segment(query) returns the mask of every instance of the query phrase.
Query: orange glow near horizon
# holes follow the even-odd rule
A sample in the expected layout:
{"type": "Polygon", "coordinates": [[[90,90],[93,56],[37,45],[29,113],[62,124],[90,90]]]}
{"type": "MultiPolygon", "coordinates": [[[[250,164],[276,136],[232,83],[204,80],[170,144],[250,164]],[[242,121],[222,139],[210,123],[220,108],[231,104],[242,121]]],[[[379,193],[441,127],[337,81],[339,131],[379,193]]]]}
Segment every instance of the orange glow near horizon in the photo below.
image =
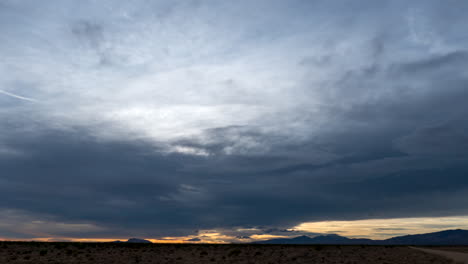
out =
{"type": "Polygon", "coordinates": [[[408,235],[435,232],[450,229],[468,229],[468,216],[453,216],[455,217],[411,218],[374,219],[347,221],[332,221],[310,222],[302,223],[294,227],[293,229],[298,231],[324,233],[333,233],[343,236],[356,238],[359,237],[375,239],[384,239],[401,235],[408,235]]]}
{"type": "MultiPolygon", "coordinates": [[[[111,242],[119,240],[122,241],[127,241],[128,238],[120,238],[122,239],[116,238],[80,238],[58,237],[60,238],[54,237],[42,237],[23,239],[25,238],[4,238],[0,237],[0,241],[26,241],[49,242],[82,242],[86,243],[99,242],[111,242]]],[[[188,238],[168,239],[165,238],[161,239],[156,239],[144,238],[154,243],[201,243],[196,241],[194,242],[190,241],[186,241],[189,237],[188,238]]],[[[207,242],[202,242],[203,244],[207,242]]]]}
{"type": "MultiPolygon", "coordinates": [[[[243,232],[250,232],[250,238],[240,239],[233,235],[224,235],[222,230],[200,230],[197,235],[175,237],[143,238],[154,243],[190,243],[194,244],[205,243],[213,243],[217,244],[230,243],[241,243],[279,238],[287,238],[309,233],[331,234],[332,233],[352,238],[359,238],[384,239],[396,236],[435,232],[450,229],[468,229],[468,216],[452,216],[454,217],[414,218],[372,219],[348,221],[334,221],[304,222],[290,229],[298,232],[292,232],[284,235],[262,234],[262,230],[254,228],[238,228],[234,231],[243,232]],[[200,241],[189,241],[195,238],[200,239],[200,241]]],[[[118,240],[125,241],[129,238],[86,238],[64,237],[54,237],[50,234],[43,234],[40,232],[31,232],[31,238],[14,238],[0,237],[0,240],[7,241],[31,241],[54,242],[66,241],[75,242],[110,242],[118,240]]]]}

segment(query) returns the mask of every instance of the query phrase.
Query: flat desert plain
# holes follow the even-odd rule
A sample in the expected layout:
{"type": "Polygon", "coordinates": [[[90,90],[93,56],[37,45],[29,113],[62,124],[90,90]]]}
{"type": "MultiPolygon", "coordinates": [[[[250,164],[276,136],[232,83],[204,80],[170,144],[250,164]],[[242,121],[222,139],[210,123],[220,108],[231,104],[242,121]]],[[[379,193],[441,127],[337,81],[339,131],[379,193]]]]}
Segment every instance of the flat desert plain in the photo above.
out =
{"type": "Polygon", "coordinates": [[[362,264],[448,264],[453,262],[442,257],[402,246],[353,246],[319,245],[262,245],[240,244],[141,244],[119,243],[78,243],[56,242],[51,243],[39,242],[0,242],[0,263],[32,263],[36,264],[99,263],[126,264],[175,263],[263,263],[268,264],[287,263],[362,264]]]}
{"type": "Polygon", "coordinates": [[[432,246],[430,247],[422,247],[424,248],[437,250],[441,250],[448,251],[464,253],[468,253],[468,246],[432,246]]]}

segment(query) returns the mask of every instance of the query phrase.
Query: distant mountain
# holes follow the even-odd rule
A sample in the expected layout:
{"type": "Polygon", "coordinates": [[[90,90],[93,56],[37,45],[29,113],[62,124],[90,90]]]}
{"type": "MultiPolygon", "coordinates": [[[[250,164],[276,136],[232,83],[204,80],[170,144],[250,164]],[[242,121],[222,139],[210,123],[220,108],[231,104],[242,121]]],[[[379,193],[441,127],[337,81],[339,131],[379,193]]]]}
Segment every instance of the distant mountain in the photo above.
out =
{"type": "Polygon", "coordinates": [[[135,238],[131,238],[127,240],[127,243],[151,243],[153,242],[143,239],[135,238]]]}
{"type": "Polygon", "coordinates": [[[468,245],[468,230],[459,230],[449,230],[424,234],[400,236],[384,240],[358,239],[352,239],[334,234],[317,236],[312,238],[307,236],[301,236],[288,239],[289,238],[274,239],[270,240],[253,242],[253,244],[329,244],[352,245],[468,245]]]}
{"type": "Polygon", "coordinates": [[[128,239],[128,240],[124,242],[125,241],[116,240],[118,241],[114,241],[111,243],[151,243],[153,242],[143,239],[135,238],[132,238],[128,239]]]}
{"type": "Polygon", "coordinates": [[[395,237],[385,240],[384,241],[388,244],[403,245],[468,245],[468,230],[456,229],[458,230],[449,230],[431,233],[414,235],[410,235],[395,237]]]}
{"type": "Polygon", "coordinates": [[[327,235],[323,235],[311,238],[307,236],[300,236],[295,238],[287,239],[288,238],[280,239],[274,239],[270,240],[253,242],[253,243],[258,244],[343,244],[372,244],[374,240],[366,239],[352,239],[334,234],[327,235]]]}
{"type": "Polygon", "coordinates": [[[273,239],[269,240],[252,242],[252,244],[311,244],[311,240],[313,239],[307,236],[297,236],[299,237],[291,238],[292,239],[285,238],[273,239]]]}

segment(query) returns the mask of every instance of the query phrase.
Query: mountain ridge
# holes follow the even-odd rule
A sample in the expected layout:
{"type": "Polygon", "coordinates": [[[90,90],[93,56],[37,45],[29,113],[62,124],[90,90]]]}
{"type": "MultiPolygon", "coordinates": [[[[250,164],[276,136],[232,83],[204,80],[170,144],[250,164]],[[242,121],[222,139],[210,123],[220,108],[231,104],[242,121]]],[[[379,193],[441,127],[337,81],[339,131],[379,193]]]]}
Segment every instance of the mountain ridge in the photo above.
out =
{"type": "Polygon", "coordinates": [[[119,241],[121,240],[112,241],[112,243],[152,243],[151,241],[143,239],[135,238],[131,238],[126,241],[119,241]]]}
{"type": "Polygon", "coordinates": [[[421,234],[398,236],[383,240],[375,240],[363,238],[349,238],[335,234],[323,235],[315,236],[317,237],[300,236],[293,238],[282,238],[253,242],[250,244],[329,244],[352,245],[468,245],[468,230],[456,229],[452,230],[445,230],[436,232],[421,234]]]}

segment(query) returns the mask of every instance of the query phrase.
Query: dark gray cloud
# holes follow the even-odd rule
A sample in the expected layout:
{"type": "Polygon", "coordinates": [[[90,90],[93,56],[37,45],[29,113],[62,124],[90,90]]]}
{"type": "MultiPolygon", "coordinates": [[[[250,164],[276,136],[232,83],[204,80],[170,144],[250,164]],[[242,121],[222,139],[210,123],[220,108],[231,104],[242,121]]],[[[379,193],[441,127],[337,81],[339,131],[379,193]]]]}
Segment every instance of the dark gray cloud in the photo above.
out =
{"type": "Polygon", "coordinates": [[[84,42],[84,44],[88,45],[93,48],[99,49],[103,40],[104,40],[104,35],[102,26],[95,22],[85,21],[79,21],[74,23],[71,28],[71,32],[80,40],[84,42]]]}
{"type": "Polygon", "coordinates": [[[22,238],[30,236],[93,237],[141,236],[150,237],[193,235],[202,238],[198,230],[220,230],[227,235],[245,240],[256,234],[285,235],[305,234],[288,228],[307,221],[467,215],[468,172],[467,61],[465,24],[464,3],[456,2],[442,6],[437,2],[405,2],[345,1],[340,3],[296,1],[286,6],[281,1],[231,4],[185,3],[144,5],[138,1],[133,4],[85,3],[77,5],[67,2],[57,5],[57,12],[43,12],[52,6],[5,1],[0,7],[1,34],[0,54],[6,59],[0,65],[0,90],[35,99],[34,103],[0,93],[0,208],[4,213],[0,219],[0,236],[22,238]],[[261,7],[263,13],[252,12],[261,7]],[[34,225],[20,224],[35,221],[34,225]]]}
{"type": "MultiPolygon", "coordinates": [[[[2,176],[0,207],[8,209],[20,209],[30,213],[51,215],[56,221],[93,223],[110,229],[78,233],[63,231],[54,234],[59,235],[97,236],[135,233],[143,236],[180,235],[189,234],[200,228],[223,228],[239,226],[280,226],[289,227],[302,221],[337,219],[360,219],[380,217],[435,216],[466,214],[465,199],[468,183],[465,176],[468,170],[465,153],[455,152],[455,156],[437,155],[424,156],[378,157],[332,162],[318,167],[308,166],[272,171],[269,162],[248,165],[247,161],[256,162],[256,158],[251,159],[231,156],[205,157],[161,153],[154,145],[134,142],[100,142],[88,136],[85,131],[67,132],[50,131],[31,137],[16,134],[7,138],[7,147],[15,150],[20,154],[3,156],[0,165],[3,171],[9,171],[2,176]]],[[[287,156],[276,156],[269,159],[293,163],[287,156]]],[[[282,234],[279,229],[264,229],[264,233],[282,234]]],[[[444,140],[437,143],[445,150],[444,140]]],[[[268,154],[263,154],[261,159],[268,160],[268,154]]]]}

